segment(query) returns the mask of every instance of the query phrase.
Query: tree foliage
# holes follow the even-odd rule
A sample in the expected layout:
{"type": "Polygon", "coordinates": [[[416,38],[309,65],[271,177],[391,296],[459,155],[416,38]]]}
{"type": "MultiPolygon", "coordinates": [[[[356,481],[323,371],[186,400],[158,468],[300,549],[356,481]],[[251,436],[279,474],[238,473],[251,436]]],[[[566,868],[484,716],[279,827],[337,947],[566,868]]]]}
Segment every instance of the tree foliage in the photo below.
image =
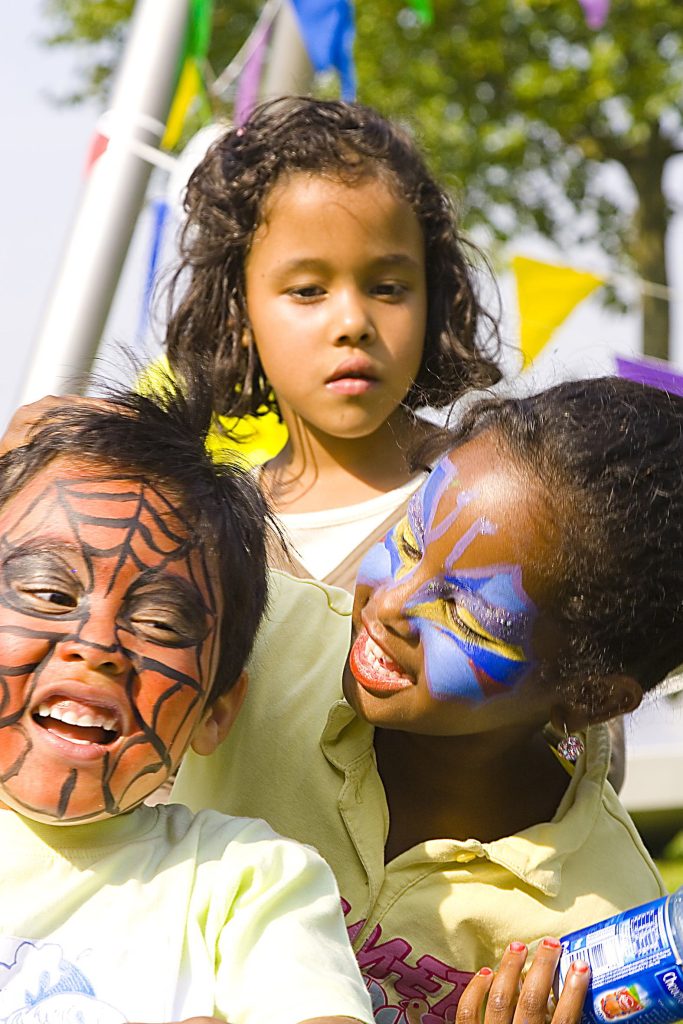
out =
{"type": "MultiPolygon", "coordinates": [[[[595,240],[621,270],[630,263],[644,280],[666,285],[664,240],[671,212],[661,187],[665,163],[683,148],[683,4],[678,0],[614,0],[603,30],[588,29],[578,0],[433,0],[434,20],[425,25],[404,0],[357,0],[357,58],[360,99],[414,125],[438,174],[458,188],[467,223],[485,230],[492,239],[506,240],[531,227],[552,240],[563,250],[575,243],[595,240]],[[614,180],[621,176],[632,202],[614,199],[614,180]]],[[[104,94],[134,0],[47,0],[56,44],[72,43],[84,48],[82,95],[104,94]]],[[[261,5],[255,0],[217,0],[210,60],[220,71],[247,36],[261,5]]],[[[645,351],[666,356],[668,335],[668,303],[645,295],[645,351]]]]}

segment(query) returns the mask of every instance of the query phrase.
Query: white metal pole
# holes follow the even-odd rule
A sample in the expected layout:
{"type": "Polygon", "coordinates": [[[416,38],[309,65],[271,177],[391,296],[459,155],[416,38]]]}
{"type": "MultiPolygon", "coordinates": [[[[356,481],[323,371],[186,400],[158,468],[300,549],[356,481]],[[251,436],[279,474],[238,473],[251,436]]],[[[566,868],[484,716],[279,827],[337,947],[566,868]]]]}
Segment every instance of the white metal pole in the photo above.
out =
{"type": "Polygon", "coordinates": [[[296,16],[290,0],[282,0],[281,6],[275,19],[269,54],[262,85],[261,95],[264,100],[287,95],[305,94],[309,92],[313,79],[313,68],[301,34],[296,16]]]}
{"type": "Polygon", "coordinates": [[[102,333],[145,192],[151,168],[150,159],[164,160],[158,148],[171,104],[188,21],[190,0],[138,0],[130,30],[130,35],[112,97],[112,107],[102,119],[100,130],[109,140],[107,147],[91,169],[35,347],[21,400],[29,402],[49,392],[64,394],[79,388],[90,367],[102,333]]]}

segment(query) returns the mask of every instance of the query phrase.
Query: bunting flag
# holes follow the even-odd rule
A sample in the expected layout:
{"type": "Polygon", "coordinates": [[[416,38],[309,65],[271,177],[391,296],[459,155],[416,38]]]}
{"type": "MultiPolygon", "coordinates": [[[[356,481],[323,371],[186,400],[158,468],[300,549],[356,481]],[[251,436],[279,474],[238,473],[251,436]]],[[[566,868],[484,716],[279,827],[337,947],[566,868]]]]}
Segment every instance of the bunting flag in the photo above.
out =
{"type": "Polygon", "coordinates": [[[183,55],[180,66],[176,90],[167,121],[166,130],[161,142],[162,148],[173,149],[180,139],[188,113],[196,102],[201,106],[207,119],[212,114],[207,92],[205,88],[202,69],[207,56],[211,35],[213,11],[213,0],[191,0],[188,25],[183,55]]]}
{"type": "Polygon", "coordinates": [[[604,283],[603,279],[595,274],[576,270],[570,267],[549,264],[517,255],[511,262],[516,281],[520,321],[520,343],[525,367],[534,360],[559,325],[564,321],[571,311],[597,287],[604,283]]]}
{"type": "Polygon", "coordinates": [[[432,25],[434,18],[434,14],[431,0],[409,0],[411,6],[416,13],[420,21],[424,25],[432,25]]]}
{"type": "Polygon", "coordinates": [[[355,69],[353,55],[354,33],[354,18],[351,0],[292,0],[293,5],[308,54],[315,70],[319,72],[333,69],[338,71],[340,78],[342,99],[353,100],[356,94],[355,69]]]}
{"type": "Polygon", "coordinates": [[[136,336],[138,344],[143,344],[149,324],[154,294],[160,263],[164,233],[170,209],[168,200],[162,196],[153,200],[151,204],[152,224],[152,237],[146,277],[136,336]]]}
{"type": "Polygon", "coordinates": [[[258,101],[262,73],[273,22],[269,20],[262,24],[258,23],[255,28],[250,41],[252,45],[239,77],[235,98],[234,109],[234,120],[237,125],[242,125],[248,118],[258,101]]]}
{"type": "Polygon", "coordinates": [[[616,369],[619,376],[640,383],[664,390],[683,397],[683,373],[674,371],[667,362],[652,357],[628,358],[620,356],[615,356],[616,369]]]}
{"type": "Polygon", "coordinates": [[[605,23],[609,12],[610,0],[579,0],[584,12],[587,25],[592,29],[599,30],[605,23]]]}

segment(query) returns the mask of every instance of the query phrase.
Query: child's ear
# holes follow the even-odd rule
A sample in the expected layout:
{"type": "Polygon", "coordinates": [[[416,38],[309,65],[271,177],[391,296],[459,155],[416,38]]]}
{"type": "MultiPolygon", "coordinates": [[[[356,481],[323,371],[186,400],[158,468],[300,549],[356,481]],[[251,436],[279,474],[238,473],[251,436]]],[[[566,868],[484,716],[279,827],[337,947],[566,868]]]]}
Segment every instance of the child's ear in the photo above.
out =
{"type": "Polygon", "coordinates": [[[227,736],[233,723],[236,718],[245,697],[248,683],[247,672],[243,672],[230,690],[216,699],[205,713],[204,719],[198,726],[192,738],[190,746],[198,754],[204,756],[211,755],[227,736]]]}
{"type": "Polygon", "coordinates": [[[550,722],[556,730],[562,733],[565,725],[569,733],[581,732],[589,725],[608,721],[618,716],[635,710],[641,702],[643,694],[640,684],[631,676],[616,674],[609,674],[593,681],[589,693],[586,693],[585,700],[570,700],[552,706],[550,722]]]}

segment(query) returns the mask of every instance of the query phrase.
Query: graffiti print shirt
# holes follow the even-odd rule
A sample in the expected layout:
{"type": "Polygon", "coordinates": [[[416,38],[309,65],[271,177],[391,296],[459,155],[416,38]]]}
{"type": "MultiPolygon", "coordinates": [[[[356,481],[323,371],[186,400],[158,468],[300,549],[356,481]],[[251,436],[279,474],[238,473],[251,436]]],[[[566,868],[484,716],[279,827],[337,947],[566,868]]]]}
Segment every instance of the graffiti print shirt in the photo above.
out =
{"type": "Polygon", "coordinates": [[[227,741],[209,758],[186,755],[173,793],[194,808],[215,807],[262,816],[278,831],[314,845],[331,864],[337,876],[349,930],[380,1024],[435,1024],[452,1021],[459,996],[472,973],[483,965],[495,965],[512,938],[532,943],[546,934],[559,935],[665,893],[662,882],[628,815],[605,780],[609,761],[609,739],[606,727],[589,730],[587,748],[553,820],[494,842],[431,840],[418,845],[384,865],[384,849],[388,828],[388,809],[374,755],[372,727],[358,719],[341,697],[341,677],[350,641],[351,596],[338,589],[273,572],[269,617],[257,640],[246,701],[227,741]]]}

